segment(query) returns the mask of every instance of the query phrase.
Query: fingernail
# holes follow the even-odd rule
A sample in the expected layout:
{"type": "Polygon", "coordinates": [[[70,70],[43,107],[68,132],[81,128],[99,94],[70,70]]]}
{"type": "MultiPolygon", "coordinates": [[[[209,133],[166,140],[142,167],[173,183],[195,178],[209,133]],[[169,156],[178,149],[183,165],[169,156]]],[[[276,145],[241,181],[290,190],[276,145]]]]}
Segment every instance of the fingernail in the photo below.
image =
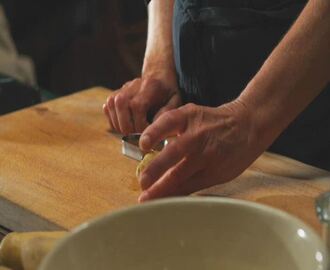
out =
{"type": "Polygon", "coordinates": [[[140,147],[144,150],[149,150],[150,146],[151,147],[150,143],[151,145],[151,139],[149,135],[143,135],[140,140],[140,147]]]}
{"type": "Polygon", "coordinates": [[[106,104],[103,104],[102,109],[103,107],[103,111],[106,107],[106,104]]]}
{"type": "Polygon", "coordinates": [[[141,203],[148,200],[149,199],[149,195],[148,192],[144,191],[146,192],[144,192],[139,196],[138,201],[140,203],[141,203]]]}
{"type": "Polygon", "coordinates": [[[149,187],[145,184],[148,183],[149,177],[144,173],[143,172],[139,179],[140,185],[143,191],[144,190],[148,188],[149,187]]]}

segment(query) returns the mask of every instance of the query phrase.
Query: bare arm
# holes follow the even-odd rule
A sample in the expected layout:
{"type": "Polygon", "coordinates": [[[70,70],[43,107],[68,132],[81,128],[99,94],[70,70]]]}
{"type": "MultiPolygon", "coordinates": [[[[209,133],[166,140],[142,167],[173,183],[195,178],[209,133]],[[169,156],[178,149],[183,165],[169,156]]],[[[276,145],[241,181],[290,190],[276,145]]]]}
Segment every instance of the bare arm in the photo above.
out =
{"type": "Polygon", "coordinates": [[[254,121],[258,138],[262,140],[261,148],[267,148],[271,143],[287,126],[321,91],[330,80],[330,1],[324,0],[310,0],[296,22],[284,38],[273,52],[253,79],[248,85],[239,98],[246,106],[254,110],[254,121]]]}
{"type": "Polygon", "coordinates": [[[174,72],[175,67],[174,66],[173,48],[172,39],[172,28],[173,10],[174,0],[154,0],[150,2],[148,9],[149,18],[148,23],[148,34],[147,43],[144,61],[143,69],[142,73],[147,73],[151,70],[152,73],[155,67],[159,67],[168,68],[174,72]]]}
{"type": "Polygon", "coordinates": [[[103,107],[105,113],[108,118],[110,126],[117,131],[126,134],[137,132],[142,132],[148,124],[150,116],[157,117],[164,112],[177,107],[181,104],[176,78],[173,53],[172,36],[172,26],[173,8],[174,0],[153,0],[149,5],[149,15],[147,44],[141,77],[126,83],[117,91],[109,97],[106,103],[103,107]]]}
{"type": "Polygon", "coordinates": [[[176,140],[168,145],[143,172],[140,178],[141,184],[144,191],[140,197],[140,201],[161,197],[190,193],[209,186],[231,180],[243,172],[276,138],[287,126],[322,90],[330,78],[330,0],[310,0],[296,22],[240,96],[235,100],[216,108],[203,107],[190,104],[164,114],[145,130],[140,141],[140,147],[146,151],[166,136],[179,135],[176,140]]]}

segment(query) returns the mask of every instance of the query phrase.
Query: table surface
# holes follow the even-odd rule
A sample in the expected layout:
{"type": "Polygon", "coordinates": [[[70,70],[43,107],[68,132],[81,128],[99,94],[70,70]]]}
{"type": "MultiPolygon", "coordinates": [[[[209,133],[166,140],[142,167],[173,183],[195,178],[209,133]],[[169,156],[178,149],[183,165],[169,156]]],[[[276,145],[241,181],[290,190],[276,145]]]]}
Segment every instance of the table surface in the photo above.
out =
{"type": "MultiPolygon", "coordinates": [[[[111,91],[103,88],[93,88],[0,117],[0,224],[9,229],[19,231],[70,229],[90,219],[136,203],[140,191],[135,176],[136,161],[121,155],[121,137],[108,131],[108,124],[102,112],[102,105],[111,91]]],[[[320,227],[315,215],[314,200],[319,194],[330,189],[330,173],[278,155],[265,153],[247,170],[236,179],[226,184],[220,185],[198,192],[198,195],[222,196],[255,201],[282,209],[299,217],[318,231],[320,227]]]]}

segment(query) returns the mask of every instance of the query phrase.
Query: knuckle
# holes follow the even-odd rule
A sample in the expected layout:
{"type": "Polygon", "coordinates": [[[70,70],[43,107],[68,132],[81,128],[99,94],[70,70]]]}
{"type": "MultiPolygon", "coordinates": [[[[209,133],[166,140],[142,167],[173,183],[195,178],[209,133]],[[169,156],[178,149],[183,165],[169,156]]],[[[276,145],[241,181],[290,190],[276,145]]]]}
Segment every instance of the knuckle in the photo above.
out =
{"type": "Polygon", "coordinates": [[[133,83],[139,83],[141,80],[141,78],[136,78],[131,81],[133,83]]]}
{"type": "Polygon", "coordinates": [[[187,103],[189,104],[186,104],[183,108],[186,112],[191,113],[195,111],[196,111],[198,106],[192,103],[187,103]]]}
{"type": "Polygon", "coordinates": [[[114,101],[115,106],[120,109],[124,107],[126,100],[125,96],[121,93],[119,93],[119,94],[115,96],[114,101]]]}
{"type": "Polygon", "coordinates": [[[121,88],[123,89],[124,88],[129,87],[129,86],[132,82],[133,81],[128,81],[124,83],[121,88]]]}
{"type": "Polygon", "coordinates": [[[135,79],[131,81],[128,87],[129,88],[133,90],[134,88],[134,90],[138,89],[140,84],[141,84],[141,79],[139,78],[135,78],[135,79]]]}
{"type": "Polygon", "coordinates": [[[168,122],[169,125],[186,125],[186,119],[184,114],[183,114],[181,110],[177,110],[176,108],[176,110],[172,110],[164,112],[160,117],[164,121],[168,122]]]}
{"type": "Polygon", "coordinates": [[[112,107],[114,104],[114,96],[112,95],[107,98],[107,102],[106,102],[109,107],[112,107]]]}
{"type": "Polygon", "coordinates": [[[139,81],[139,78],[135,78],[135,79],[128,81],[122,85],[124,86],[122,87],[128,87],[135,83],[139,81]]]}
{"type": "Polygon", "coordinates": [[[162,115],[162,119],[163,117],[164,121],[166,121],[170,123],[172,123],[176,121],[177,117],[177,113],[174,111],[166,111],[168,112],[164,112],[162,115]]]}

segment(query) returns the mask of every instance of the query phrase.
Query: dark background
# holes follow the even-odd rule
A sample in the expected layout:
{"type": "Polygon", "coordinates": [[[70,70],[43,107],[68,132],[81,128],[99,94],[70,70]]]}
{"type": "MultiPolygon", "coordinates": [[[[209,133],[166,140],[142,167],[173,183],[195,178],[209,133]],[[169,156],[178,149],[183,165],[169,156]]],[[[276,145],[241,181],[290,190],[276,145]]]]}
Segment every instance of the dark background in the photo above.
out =
{"type": "Polygon", "coordinates": [[[1,2],[5,9],[6,14],[10,24],[11,32],[19,53],[30,56],[35,64],[37,79],[39,87],[59,96],[94,86],[104,86],[114,89],[119,87],[125,82],[140,74],[146,39],[147,19],[147,11],[143,0],[63,0],[56,1],[34,0],[27,1],[17,0],[2,0],[1,2]]]}

